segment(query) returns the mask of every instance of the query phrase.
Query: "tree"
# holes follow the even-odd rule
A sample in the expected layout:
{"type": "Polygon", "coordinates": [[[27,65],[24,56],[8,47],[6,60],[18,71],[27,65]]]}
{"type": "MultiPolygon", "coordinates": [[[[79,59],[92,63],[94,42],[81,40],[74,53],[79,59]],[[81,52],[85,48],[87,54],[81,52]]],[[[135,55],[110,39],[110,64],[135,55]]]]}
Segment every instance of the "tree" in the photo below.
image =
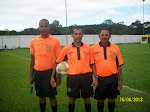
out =
{"type": "Polygon", "coordinates": [[[134,34],[138,35],[142,35],[143,33],[143,24],[142,26],[141,21],[137,20],[135,22],[131,23],[130,27],[132,28],[135,33],[134,34]]]}
{"type": "Polygon", "coordinates": [[[22,35],[38,35],[39,33],[39,29],[31,28],[26,28],[28,29],[25,29],[19,33],[22,35]]]}
{"type": "Polygon", "coordinates": [[[16,35],[18,33],[14,30],[10,31],[9,30],[9,35],[16,35]]]}
{"type": "MultiPolygon", "coordinates": [[[[124,25],[124,22],[112,23],[114,22],[110,19],[107,20],[106,20],[101,24],[85,25],[78,25],[74,24],[68,27],[67,28],[67,34],[71,34],[74,27],[78,27],[82,28],[83,33],[86,34],[99,34],[101,29],[105,28],[109,29],[111,34],[114,35],[143,35],[143,23],[142,25],[141,21],[137,20],[136,21],[131,23],[131,25],[127,26],[128,25],[124,25]]],[[[0,35],[39,35],[40,33],[39,28],[35,29],[36,28],[27,28],[20,32],[13,31],[15,30],[9,31],[8,29],[3,31],[0,31],[0,35]]],[[[62,27],[62,26],[58,20],[54,20],[50,25],[50,34],[57,35],[65,35],[66,33],[66,27],[62,27]]],[[[144,22],[144,34],[150,34],[150,22],[144,22]]]]}
{"type": "Polygon", "coordinates": [[[52,23],[52,25],[56,26],[57,27],[62,27],[62,25],[60,25],[58,20],[54,20],[52,23]]]}
{"type": "Polygon", "coordinates": [[[113,23],[114,22],[110,19],[106,20],[102,23],[105,24],[112,25],[113,23]]]}
{"type": "Polygon", "coordinates": [[[59,29],[63,26],[61,25],[60,25],[58,20],[54,20],[50,25],[50,29],[51,27],[50,32],[52,34],[56,34],[54,35],[58,34],[56,35],[61,34],[61,30],[59,29]]]}
{"type": "Polygon", "coordinates": [[[131,23],[130,27],[134,28],[138,28],[141,24],[141,21],[137,20],[136,21],[136,22],[131,23]]]}
{"type": "Polygon", "coordinates": [[[145,34],[150,34],[150,22],[144,22],[144,27],[145,29],[144,30],[145,34]]]}

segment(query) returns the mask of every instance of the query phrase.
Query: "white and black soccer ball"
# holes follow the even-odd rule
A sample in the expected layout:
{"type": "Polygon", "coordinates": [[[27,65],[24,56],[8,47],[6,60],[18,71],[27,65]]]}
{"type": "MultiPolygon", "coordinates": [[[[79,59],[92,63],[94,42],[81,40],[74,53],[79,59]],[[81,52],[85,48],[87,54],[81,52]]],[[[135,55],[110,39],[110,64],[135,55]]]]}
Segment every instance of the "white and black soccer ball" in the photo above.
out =
{"type": "Polygon", "coordinates": [[[56,70],[58,74],[64,75],[68,73],[69,67],[68,63],[64,61],[60,62],[56,67],[56,70]]]}

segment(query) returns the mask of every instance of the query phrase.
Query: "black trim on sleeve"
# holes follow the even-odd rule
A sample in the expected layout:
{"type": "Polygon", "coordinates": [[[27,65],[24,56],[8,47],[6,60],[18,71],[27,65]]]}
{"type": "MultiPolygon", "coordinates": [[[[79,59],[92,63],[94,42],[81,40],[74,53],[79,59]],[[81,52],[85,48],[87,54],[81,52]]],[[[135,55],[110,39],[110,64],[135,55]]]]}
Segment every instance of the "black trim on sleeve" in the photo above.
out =
{"type": "Polygon", "coordinates": [[[117,66],[119,67],[123,65],[122,63],[121,65],[117,66]]]}
{"type": "Polygon", "coordinates": [[[119,66],[118,57],[116,55],[116,64],[118,68],[119,66]]]}
{"type": "Polygon", "coordinates": [[[67,61],[68,59],[67,55],[66,54],[63,61],[67,61]]]}
{"type": "Polygon", "coordinates": [[[89,65],[95,65],[95,63],[91,64],[89,65]]]}

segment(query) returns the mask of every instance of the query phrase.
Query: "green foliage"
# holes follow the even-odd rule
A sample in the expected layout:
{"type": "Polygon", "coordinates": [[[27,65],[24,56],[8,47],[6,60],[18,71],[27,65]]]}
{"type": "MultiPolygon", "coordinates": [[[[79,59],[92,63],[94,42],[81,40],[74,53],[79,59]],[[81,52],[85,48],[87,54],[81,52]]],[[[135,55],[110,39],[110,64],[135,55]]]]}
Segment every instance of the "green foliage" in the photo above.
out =
{"type": "Polygon", "coordinates": [[[0,31],[0,35],[9,35],[9,31],[0,31]]]}
{"type": "Polygon", "coordinates": [[[105,24],[112,25],[114,24],[112,20],[111,19],[107,19],[109,20],[105,20],[103,23],[105,24]]]}
{"type": "MultiPolygon", "coordinates": [[[[33,88],[33,92],[31,95],[30,92],[29,74],[30,56],[30,50],[28,49],[15,49],[13,50],[7,50],[3,52],[0,52],[0,112],[39,112],[40,108],[39,107],[38,98],[35,94],[35,88],[33,88]]],[[[124,61],[123,70],[123,85],[129,86],[129,87],[143,91],[142,93],[135,91],[128,89],[130,88],[123,87],[121,91],[121,95],[116,99],[116,107],[115,111],[118,112],[148,112],[149,110],[150,98],[150,89],[149,85],[150,75],[149,76],[150,71],[149,67],[150,63],[149,57],[150,55],[149,48],[150,50],[150,45],[148,44],[120,44],[119,47],[124,61]],[[132,101],[128,100],[132,97],[132,101]],[[136,97],[138,99],[136,100],[134,100],[136,97]],[[137,100],[141,99],[142,97],[142,100],[137,100]]],[[[68,105],[69,99],[67,95],[66,94],[67,89],[66,84],[66,80],[67,76],[66,75],[62,77],[62,81],[61,85],[57,88],[58,93],[57,97],[58,105],[58,112],[67,112],[68,110],[68,105]]],[[[76,100],[76,103],[75,112],[85,112],[83,99],[81,98],[76,100]]],[[[92,97],[91,96],[92,112],[97,112],[97,101],[92,97]]],[[[47,97],[46,111],[49,112],[51,111],[50,102],[49,104],[49,100],[47,97]]],[[[108,112],[107,103],[107,99],[105,102],[104,112],[108,112]]]]}
{"type": "Polygon", "coordinates": [[[40,33],[39,28],[35,29],[36,28],[28,28],[26,29],[25,29],[18,34],[23,35],[39,35],[40,33]]]}
{"type": "MultiPolygon", "coordinates": [[[[99,34],[99,33],[102,28],[106,28],[110,29],[111,33],[111,34],[116,35],[142,35],[143,33],[143,24],[138,20],[134,21],[136,22],[130,23],[132,24],[128,26],[123,24],[125,23],[123,22],[114,23],[111,19],[107,19],[109,20],[105,20],[102,24],[86,25],[77,25],[75,24],[68,27],[67,28],[67,34],[71,34],[73,28],[76,27],[81,27],[85,35],[86,34],[99,34]]],[[[0,31],[0,35],[39,35],[40,33],[39,29],[37,28],[38,29],[32,28],[27,28],[20,32],[17,32],[13,30],[14,31],[0,31]]],[[[58,20],[54,20],[50,25],[50,34],[57,35],[65,35],[66,33],[66,27],[62,27],[62,26],[59,22],[58,20]]],[[[144,34],[150,34],[150,22],[145,22],[144,25],[145,26],[144,30],[144,34]]]]}

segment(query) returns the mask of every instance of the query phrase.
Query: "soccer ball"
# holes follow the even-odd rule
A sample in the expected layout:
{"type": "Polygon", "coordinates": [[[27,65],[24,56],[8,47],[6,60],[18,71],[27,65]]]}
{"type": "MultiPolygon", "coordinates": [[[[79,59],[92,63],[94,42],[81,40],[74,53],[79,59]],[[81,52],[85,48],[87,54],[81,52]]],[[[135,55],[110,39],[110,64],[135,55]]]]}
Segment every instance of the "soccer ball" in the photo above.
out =
{"type": "Polygon", "coordinates": [[[56,70],[58,74],[64,75],[68,73],[69,67],[68,63],[67,63],[63,61],[56,66],[56,70]]]}

